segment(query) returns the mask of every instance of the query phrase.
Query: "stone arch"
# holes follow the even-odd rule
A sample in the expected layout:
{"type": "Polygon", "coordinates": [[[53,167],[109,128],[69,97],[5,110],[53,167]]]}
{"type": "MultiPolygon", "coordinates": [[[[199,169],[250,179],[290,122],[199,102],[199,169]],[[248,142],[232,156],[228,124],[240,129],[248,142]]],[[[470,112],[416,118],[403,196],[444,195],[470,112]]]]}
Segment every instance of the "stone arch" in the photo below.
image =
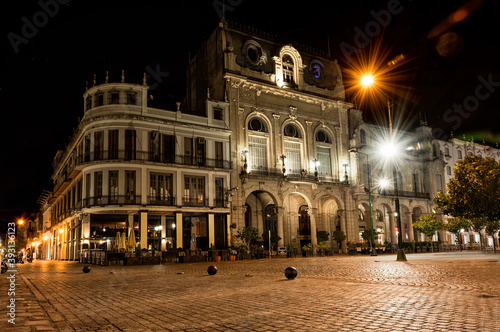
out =
{"type": "Polygon", "coordinates": [[[412,226],[410,215],[410,210],[406,205],[402,204],[400,206],[401,229],[400,232],[402,232],[402,236],[403,242],[413,241],[413,234],[411,233],[413,229],[412,226]]]}
{"type": "MultiPolygon", "coordinates": [[[[269,206],[278,207],[278,203],[276,199],[273,194],[267,191],[259,190],[255,190],[250,193],[245,199],[245,204],[249,212],[247,216],[248,218],[248,226],[254,227],[259,230],[259,236],[264,231],[266,224],[266,211],[269,212],[268,209],[269,206]]],[[[276,229],[278,226],[276,224],[276,229]]]]}

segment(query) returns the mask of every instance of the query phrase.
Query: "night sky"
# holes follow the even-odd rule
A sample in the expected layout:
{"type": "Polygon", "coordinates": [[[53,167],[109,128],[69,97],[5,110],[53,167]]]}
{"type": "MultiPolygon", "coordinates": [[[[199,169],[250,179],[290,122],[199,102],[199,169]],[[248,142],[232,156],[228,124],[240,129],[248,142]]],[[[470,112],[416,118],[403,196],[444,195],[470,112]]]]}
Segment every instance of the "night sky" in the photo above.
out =
{"type": "MultiPolygon", "coordinates": [[[[83,95],[87,81],[92,87],[93,75],[97,74],[97,83],[103,83],[108,70],[111,83],[119,80],[123,68],[127,82],[142,83],[143,72],[148,73],[154,99],[148,104],[153,107],[173,109],[176,101],[181,101],[185,94],[185,72],[188,59],[216,27],[221,18],[222,1],[142,1],[43,0],[39,1],[12,1],[2,4],[1,27],[0,107],[3,117],[1,123],[0,222],[5,222],[23,213],[37,208],[36,201],[42,190],[52,190],[52,163],[56,150],[64,148],[83,113],[83,95]]],[[[418,124],[420,118],[426,119],[439,138],[446,138],[452,129],[455,136],[474,137],[474,141],[500,142],[499,120],[500,82],[500,26],[497,21],[500,5],[499,1],[386,1],[320,1],[294,2],[242,0],[226,0],[226,18],[279,35],[285,44],[294,40],[326,51],[329,42],[332,56],[339,59],[341,66],[351,66],[352,62],[346,55],[346,45],[357,47],[362,55],[380,44],[386,51],[387,61],[402,53],[408,61],[399,69],[403,74],[397,82],[405,96],[401,110],[407,126],[418,124]],[[374,38],[365,42],[359,31],[374,38]],[[468,11],[457,11],[463,4],[468,11]],[[454,13],[453,20],[447,20],[454,13]]]]}

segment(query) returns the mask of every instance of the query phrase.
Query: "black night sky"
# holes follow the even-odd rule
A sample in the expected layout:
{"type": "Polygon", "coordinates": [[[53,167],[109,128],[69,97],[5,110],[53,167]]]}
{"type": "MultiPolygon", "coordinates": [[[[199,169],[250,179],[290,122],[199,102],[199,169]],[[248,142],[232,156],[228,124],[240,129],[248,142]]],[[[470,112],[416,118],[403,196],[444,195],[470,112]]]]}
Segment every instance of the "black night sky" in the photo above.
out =
{"type": "MultiPolygon", "coordinates": [[[[123,68],[127,82],[142,83],[143,72],[149,73],[148,84],[155,87],[151,92],[155,98],[148,105],[160,108],[171,108],[185,96],[185,71],[189,57],[216,27],[221,18],[222,0],[190,1],[41,0],[37,1],[10,1],[3,4],[0,21],[1,27],[0,107],[3,117],[1,124],[0,219],[2,223],[38,207],[36,201],[42,190],[52,190],[52,162],[57,149],[63,149],[83,113],[83,95],[86,80],[91,87],[94,73],[102,84],[107,70],[111,81],[119,81],[123,68]]],[[[344,66],[346,57],[341,45],[355,45],[357,35],[367,27],[386,26],[383,30],[372,32],[373,38],[362,50],[367,51],[377,43],[388,49],[389,59],[403,53],[409,61],[401,69],[405,73],[403,81],[397,83],[408,88],[404,119],[416,125],[421,115],[433,127],[443,129],[435,132],[442,138],[453,130],[455,136],[473,136],[476,142],[484,140],[493,144],[500,141],[498,108],[500,97],[500,47],[499,2],[494,0],[426,1],[406,0],[285,2],[252,0],[225,0],[225,18],[281,36],[285,44],[294,40],[326,51],[329,40],[332,55],[344,66]],[[454,13],[456,23],[439,25],[454,13]],[[473,111],[468,111],[456,106],[463,104],[473,111]],[[463,4],[468,11],[456,12],[463,4]],[[437,35],[429,39],[429,34],[435,31],[437,35]]]]}

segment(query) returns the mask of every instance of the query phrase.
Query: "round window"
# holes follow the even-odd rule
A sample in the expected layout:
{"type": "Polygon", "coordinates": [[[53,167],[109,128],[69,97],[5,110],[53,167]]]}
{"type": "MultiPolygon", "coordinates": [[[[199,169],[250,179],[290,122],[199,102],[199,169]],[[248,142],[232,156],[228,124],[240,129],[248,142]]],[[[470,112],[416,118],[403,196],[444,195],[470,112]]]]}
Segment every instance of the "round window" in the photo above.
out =
{"type": "Polygon", "coordinates": [[[329,143],[329,138],[327,134],[323,131],[318,131],[316,135],[316,141],[321,142],[329,143]]]}
{"type": "Polygon", "coordinates": [[[313,67],[313,77],[317,79],[319,79],[321,76],[321,66],[318,64],[314,64],[313,67]]]}
{"type": "Polygon", "coordinates": [[[294,137],[299,137],[298,132],[298,131],[295,126],[294,126],[290,124],[285,127],[284,132],[285,136],[294,137]]]}
{"type": "Polygon", "coordinates": [[[247,56],[250,61],[254,63],[258,61],[259,59],[259,55],[258,51],[255,47],[251,46],[247,49],[247,56]]]}
{"type": "Polygon", "coordinates": [[[263,123],[260,119],[256,118],[252,118],[249,122],[249,124],[248,126],[250,130],[264,132],[266,131],[263,123]]]}

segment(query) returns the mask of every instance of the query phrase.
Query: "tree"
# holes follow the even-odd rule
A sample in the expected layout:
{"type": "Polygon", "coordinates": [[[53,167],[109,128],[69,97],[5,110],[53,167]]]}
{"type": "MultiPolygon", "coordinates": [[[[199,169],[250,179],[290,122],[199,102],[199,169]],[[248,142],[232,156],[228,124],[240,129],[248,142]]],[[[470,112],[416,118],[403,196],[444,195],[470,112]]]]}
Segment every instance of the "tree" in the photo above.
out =
{"type": "Polygon", "coordinates": [[[372,247],[372,243],[371,242],[372,236],[371,229],[367,229],[363,231],[361,235],[363,240],[370,244],[370,247],[372,247]]]}
{"type": "Polygon", "coordinates": [[[245,227],[241,230],[238,230],[236,237],[239,238],[244,241],[246,245],[248,251],[250,248],[250,244],[255,241],[258,235],[258,229],[250,226],[249,227],[245,227]]]}
{"type": "Polygon", "coordinates": [[[323,242],[328,240],[330,234],[326,231],[322,231],[318,230],[317,233],[317,242],[323,242]]]}
{"type": "Polygon", "coordinates": [[[431,213],[426,215],[421,216],[417,222],[413,223],[412,227],[417,230],[421,232],[428,237],[431,245],[431,250],[433,253],[433,247],[432,242],[430,238],[434,235],[437,230],[443,229],[443,223],[441,220],[437,220],[435,213],[431,213]]]}
{"type": "Polygon", "coordinates": [[[461,218],[456,218],[452,217],[447,219],[447,223],[444,224],[444,229],[452,233],[459,238],[459,243],[460,251],[462,251],[462,247],[461,238],[459,235],[462,229],[466,229],[470,227],[470,223],[468,220],[461,218]]]}
{"type": "Polygon", "coordinates": [[[339,230],[337,230],[333,232],[332,237],[337,243],[339,251],[340,253],[340,247],[342,243],[346,238],[346,236],[343,231],[339,230]]]}
{"type": "Polygon", "coordinates": [[[485,229],[487,234],[493,237],[493,242],[494,254],[496,254],[496,245],[494,236],[500,229],[500,221],[496,220],[497,221],[489,221],[487,224],[485,229]]]}
{"type": "Polygon", "coordinates": [[[490,221],[500,220],[500,164],[491,158],[485,158],[478,156],[467,156],[464,160],[457,163],[454,169],[454,176],[447,185],[447,193],[442,192],[434,197],[434,203],[441,209],[444,214],[454,217],[467,219],[472,222],[471,226],[475,231],[480,232],[490,221]]]}

